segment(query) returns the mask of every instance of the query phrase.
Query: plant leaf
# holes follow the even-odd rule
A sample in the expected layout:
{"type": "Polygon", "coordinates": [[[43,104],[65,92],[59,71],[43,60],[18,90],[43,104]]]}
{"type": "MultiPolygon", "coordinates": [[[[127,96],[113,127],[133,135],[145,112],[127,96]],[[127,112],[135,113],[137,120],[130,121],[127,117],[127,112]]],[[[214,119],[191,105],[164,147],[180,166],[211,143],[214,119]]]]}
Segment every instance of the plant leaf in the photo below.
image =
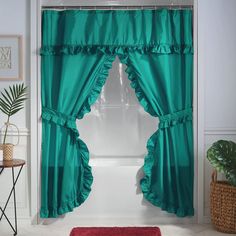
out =
{"type": "Polygon", "coordinates": [[[23,109],[24,102],[27,98],[26,95],[27,87],[26,87],[23,82],[22,84],[18,84],[11,86],[9,86],[9,90],[5,89],[4,88],[4,92],[1,92],[2,98],[0,98],[0,110],[4,113],[10,117],[11,116],[18,112],[19,110],[23,109]]]}
{"type": "Polygon", "coordinates": [[[0,107],[0,109],[4,114],[8,115],[9,114],[5,112],[5,110],[0,107]]]}
{"type": "Polygon", "coordinates": [[[16,87],[17,86],[13,85],[13,92],[14,94],[13,99],[17,98],[16,97],[16,93],[17,95],[16,91],[16,87]]]}
{"type": "Polygon", "coordinates": [[[9,103],[11,103],[12,102],[12,99],[8,92],[6,89],[3,90],[5,91],[5,94],[1,93],[4,97],[7,97],[9,99],[9,103]],[[7,94],[5,95],[5,94],[7,94]]]}
{"type": "Polygon", "coordinates": [[[9,86],[10,91],[11,95],[11,97],[14,97],[14,93],[12,88],[9,86]]]}
{"type": "Polygon", "coordinates": [[[10,109],[11,105],[11,103],[10,103],[6,100],[4,100],[0,98],[0,102],[2,103],[10,109]]]}
{"type": "Polygon", "coordinates": [[[24,106],[20,107],[19,108],[14,110],[11,112],[11,116],[18,112],[19,111],[25,107],[22,107],[24,106]]]}
{"type": "Polygon", "coordinates": [[[8,115],[10,113],[6,111],[7,110],[2,107],[0,107],[1,111],[5,114],[8,115]]]}
{"type": "Polygon", "coordinates": [[[232,185],[236,186],[236,143],[229,141],[224,140],[220,140],[216,142],[208,149],[207,154],[207,158],[215,169],[220,172],[224,173],[227,179],[232,185]]]}
{"type": "Polygon", "coordinates": [[[2,99],[3,102],[9,105],[9,107],[11,107],[11,103],[7,97],[2,93],[3,98],[4,96],[4,102],[2,99]]]}

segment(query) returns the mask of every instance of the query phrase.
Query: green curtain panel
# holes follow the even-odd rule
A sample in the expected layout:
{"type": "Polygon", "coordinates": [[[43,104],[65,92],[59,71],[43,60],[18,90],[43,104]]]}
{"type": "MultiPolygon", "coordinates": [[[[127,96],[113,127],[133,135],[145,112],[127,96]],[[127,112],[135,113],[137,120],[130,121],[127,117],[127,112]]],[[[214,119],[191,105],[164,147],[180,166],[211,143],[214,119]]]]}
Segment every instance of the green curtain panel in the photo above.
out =
{"type": "Polygon", "coordinates": [[[154,205],[168,212],[173,213],[180,217],[194,215],[193,202],[193,138],[192,115],[193,75],[192,10],[176,10],[158,9],[160,10],[104,11],[100,10],[92,11],[79,10],[59,11],[47,10],[43,12],[42,21],[42,141],[41,218],[56,217],[67,212],[71,211],[85,201],[90,192],[93,179],[89,163],[89,153],[85,144],[79,137],[79,133],[76,126],[76,119],[82,119],[84,114],[90,111],[90,107],[96,100],[104,84],[109,71],[116,56],[127,66],[128,77],[140,103],[149,114],[159,118],[159,124],[156,131],[147,142],[148,153],[143,166],[145,176],[141,181],[141,188],[145,198],[154,205]]]}

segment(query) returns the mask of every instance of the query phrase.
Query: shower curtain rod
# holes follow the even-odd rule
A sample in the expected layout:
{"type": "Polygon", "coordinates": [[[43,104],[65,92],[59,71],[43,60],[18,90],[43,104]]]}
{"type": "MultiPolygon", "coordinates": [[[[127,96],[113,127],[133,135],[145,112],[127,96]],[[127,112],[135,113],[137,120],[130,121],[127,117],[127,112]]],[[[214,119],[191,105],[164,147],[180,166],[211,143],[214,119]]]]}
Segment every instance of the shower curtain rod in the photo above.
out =
{"type": "Polygon", "coordinates": [[[142,6],[136,5],[137,6],[131,5],[127,6],[121,5],[103,6],[102,5],[94,6],[42,6],[42,10],[54,10],[52,9],[59,10],[74,10],[72,9],[79,10],[124,10],[145,9],[157,9],[166,8],[175,10],[176,9],[192,9],[193,7],[193,5],[182,5],[172,4],[170,5],[146,5],[142,6]]]}

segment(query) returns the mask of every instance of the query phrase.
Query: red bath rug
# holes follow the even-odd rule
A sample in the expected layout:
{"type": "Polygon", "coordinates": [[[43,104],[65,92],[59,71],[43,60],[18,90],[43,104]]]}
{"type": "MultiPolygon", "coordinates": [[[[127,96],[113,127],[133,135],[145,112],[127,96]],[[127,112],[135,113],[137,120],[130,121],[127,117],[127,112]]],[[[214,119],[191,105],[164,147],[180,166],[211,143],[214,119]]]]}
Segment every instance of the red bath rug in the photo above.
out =
{"type": "Polygon", "coordinates": [[[75,227],[77,228],[73,228],[70,234],[70,236],[161,236],[161,233],[159,228],[157,227],[75,227]]]}

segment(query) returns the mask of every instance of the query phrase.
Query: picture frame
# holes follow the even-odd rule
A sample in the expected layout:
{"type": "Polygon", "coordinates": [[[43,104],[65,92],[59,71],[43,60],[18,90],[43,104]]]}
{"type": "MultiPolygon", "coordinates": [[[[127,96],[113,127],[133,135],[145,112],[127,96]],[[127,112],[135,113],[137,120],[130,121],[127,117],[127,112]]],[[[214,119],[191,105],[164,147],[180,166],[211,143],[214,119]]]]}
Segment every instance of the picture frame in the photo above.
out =
{"type": "Polygon", "coordinates": [[[22,54],[22,36],[20,35],[0,35],[0,81],[2,80],[6,81],[17,80],[22,80],[23,78],[23,70],[22,65],[23,61],[22,54]]]}

